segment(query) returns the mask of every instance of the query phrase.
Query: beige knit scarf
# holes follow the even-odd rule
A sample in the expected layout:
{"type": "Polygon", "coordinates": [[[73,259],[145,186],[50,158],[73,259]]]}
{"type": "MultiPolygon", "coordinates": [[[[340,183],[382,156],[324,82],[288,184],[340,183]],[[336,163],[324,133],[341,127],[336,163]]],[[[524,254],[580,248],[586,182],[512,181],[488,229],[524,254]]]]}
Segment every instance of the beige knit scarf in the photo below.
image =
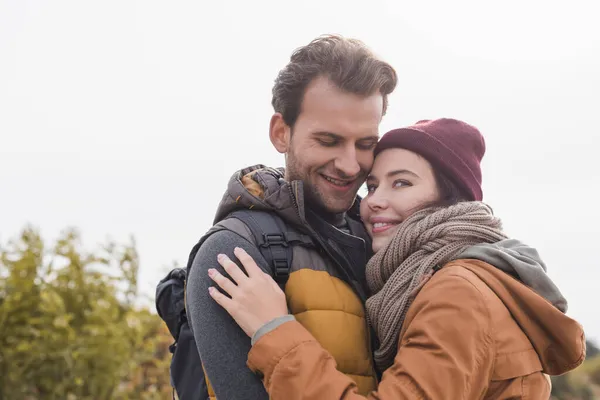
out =
{"type": "Polygon", "coordinates": [[[414,214],[401,223],[397,232],[386,247],[377,252],[369,261],[366,268],[367,283],[372,295],[366,302],[367,315],[379,338],[380,346],[374,353],[375,362],[382,371],[392,365],[397,349],[399,334],[408,309],[413,300],[411,294],[426,274],[432,273],[434,267],[441,267],[470,246],[481,243],[494,243],[506,238],[501,229],[501,221],[494,216],[490,207],[480,202],[462,202],[449,207],[425,209],[414,214]]]}

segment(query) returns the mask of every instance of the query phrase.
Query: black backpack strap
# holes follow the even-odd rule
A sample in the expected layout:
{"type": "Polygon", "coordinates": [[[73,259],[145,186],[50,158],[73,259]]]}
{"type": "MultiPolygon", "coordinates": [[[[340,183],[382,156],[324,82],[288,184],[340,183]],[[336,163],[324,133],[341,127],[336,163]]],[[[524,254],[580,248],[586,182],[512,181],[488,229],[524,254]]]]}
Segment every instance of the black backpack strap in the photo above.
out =
{"type": "Polygon", "coordinates": [[[309,236],[293,231],[287,229],[287,224],[277,215],[270,212],[250,210],[239,210],[230,214],[229,216],[240,220],[249,228],[255,239],[260,252],[267,262],[273,273],[273,277],[278,284],[285,285],[288,279],[293,259],[293,244],[297,243],[308,246],[314,244],[309,236]]]}
{"type": "Polygon", "coordinates": [[[190,273],[190,269],[197,253],[204,242],[209,236],[216,232],[226,229],[227,228],[217,225],[212,226],[200,239],[192,249],[189,254],[187,263],[186,268],[186,278],[190,273]]]}

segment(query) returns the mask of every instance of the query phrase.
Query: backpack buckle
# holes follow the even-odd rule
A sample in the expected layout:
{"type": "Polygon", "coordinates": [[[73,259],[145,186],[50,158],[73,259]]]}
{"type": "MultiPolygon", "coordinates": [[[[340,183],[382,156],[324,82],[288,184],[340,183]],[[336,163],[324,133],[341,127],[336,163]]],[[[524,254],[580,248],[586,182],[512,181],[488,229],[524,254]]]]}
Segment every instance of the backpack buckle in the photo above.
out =
{"type": "Polygon", "coordinates": [[[288,245],[287,240],[284,233],[279,233],[277,234],[263,234],[263,239],[264,243],[260,245],[262,246],[260,247],[268,247],[272,245],[277,245],[285,247],[289,246],[288,245]]]}
{"type": "Polygon", "coordinates": [[[288,278],[289,272],[289,265],[287,260],[283,259],[275,259],[274,261],[273,259],[274,274],[274,278],[276,282],[281,282],[288,278]]]}
{"type": "Polygon", "coordinates": [[[287,275],[288,273],[289,268],[287,260],[283,260],[279,259],[281,260],[273,260],[273,264],[275,268],[275,272],[277,276],[287,275]]]}
{"type": "Polygon", "coordinates": [[[177,346],[177,340],[169,346],[169,350],[171,354],[174,354],[175,351],[177,346]]]}

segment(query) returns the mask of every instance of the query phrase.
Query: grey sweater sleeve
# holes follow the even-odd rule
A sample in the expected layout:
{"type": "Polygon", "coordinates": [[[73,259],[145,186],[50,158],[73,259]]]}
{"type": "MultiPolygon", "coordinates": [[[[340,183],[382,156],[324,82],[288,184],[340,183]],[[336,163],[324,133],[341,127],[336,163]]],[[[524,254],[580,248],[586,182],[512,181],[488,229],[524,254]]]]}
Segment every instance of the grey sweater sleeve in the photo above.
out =
{"type": "Polygon", "coordinates": [[[188,278],[186,298],[187,304],[187,313],[204,368],[218,399],[234,400],[241,399],[268,399],[269,397],[259,377],[252,373],[246,364],[248,353],[251,347],[251,340],[228,314],[208,295],[208,287],[217,285],[208,277],[208,268],[215,268],[223,275],[228,276],[217,262],[217,255],[222,252],[233,260],[237,260],[233,253],[235,247],[241,247],[249,253],[263,270],[267,271],[266,262],[255,246],[234,232],[224,230],[212,234],[202,245],[195,258],[188,278]]]}

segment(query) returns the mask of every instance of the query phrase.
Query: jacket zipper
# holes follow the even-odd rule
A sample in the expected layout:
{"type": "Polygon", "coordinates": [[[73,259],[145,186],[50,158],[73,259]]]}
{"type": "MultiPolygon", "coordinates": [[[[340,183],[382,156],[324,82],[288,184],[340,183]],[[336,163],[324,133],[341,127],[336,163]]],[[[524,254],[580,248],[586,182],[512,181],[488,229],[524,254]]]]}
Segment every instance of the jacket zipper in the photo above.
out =
{"type": "Polygon", "coordinates": [[[363,309],[365,313],[364,305],[367,299],[362,295],[362,292],[355,282],[350,275],[345,269],[342,264],[338,262],[334,256],[328,249],[326,244],[316,232],[310,226],[306,221],[306,220],[301,217],[295,194],[292,186],[295,186],[295,182],[290,183],[290,192],[292,199],[293,204],[297,214],[300,219],[324,251],[329,257],[337,266],[340,273],[345,276],[345,280],[352,288],[355,293],[361,300],[363,304],[363,309]]]}
{"type": "MultiPolygon", "coordinates": [[[[368,353],[370,358],[373,377],[378,384],[379,379],[373,356],[372,333],[371,328],[369,325],[366,313],[366,299],[361,295],[361,291],[356,286],[356,285],[347,272],[343,267],[327,249],[320,237],[301,216],[299,210],[294,189],[293,186],[296,185],[292,182],[290,185],[290,193],[295,210],[298,217],[316,240],[321,246],[321,247],[333,262],[337,264],[338,268],[342,274],[346,275],[346,282],[352,287],[354,292],[361,300],[363,304],[363,309],[365,325],[364,328],[366,329],[367,337],[368,353]]],[[[365,247],[366,243],[364,243],[365,247]]]]}

